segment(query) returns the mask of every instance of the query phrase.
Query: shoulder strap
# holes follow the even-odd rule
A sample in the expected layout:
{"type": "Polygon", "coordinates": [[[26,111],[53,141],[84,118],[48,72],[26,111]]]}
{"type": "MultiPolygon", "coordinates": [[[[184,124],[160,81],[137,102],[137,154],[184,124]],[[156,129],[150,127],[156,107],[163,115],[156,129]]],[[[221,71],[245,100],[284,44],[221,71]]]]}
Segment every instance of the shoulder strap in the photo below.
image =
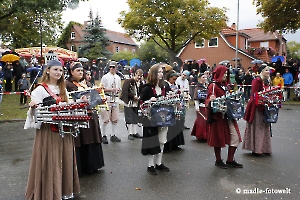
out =
{"type": "Polygon", "coordinates": [[[60,100],[62,100],[60,96],[58,96],[50,90],[50,89],[47,84],[43,83],[39,84],[45,88],[45,89],[50,95],[51,96],[55,99],[57,104],[60,102],[62,101],[60,100]]]}

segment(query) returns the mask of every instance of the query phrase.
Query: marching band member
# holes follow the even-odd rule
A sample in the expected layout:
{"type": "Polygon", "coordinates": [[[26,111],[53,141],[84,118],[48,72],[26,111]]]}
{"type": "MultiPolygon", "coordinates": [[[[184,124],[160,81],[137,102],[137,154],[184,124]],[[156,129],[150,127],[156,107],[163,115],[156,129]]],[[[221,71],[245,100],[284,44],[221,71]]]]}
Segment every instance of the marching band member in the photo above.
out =
{"type": "MultiPolygon", "coordinates": [[[[89,128],[81,128],[79,136],[75,138],[76,156],[77,166],[79,177],[84,173],[90,174],[94,173],[99,169],[104,166],[104,161],[102,148],[101,141],[101,135],[98,117],[97,113],[90,110],[89,111],[93,119],[89,120],[89,128]]],[[[91,83],[86,81],[83,77],[84,76],[82,63],[78,62],[75,62],[70,65],[69,70],[69,77],[66,81],[66,87],[68,92],[77,91],[84,90],[82,89],[92,88],[91,83]]]]}
{"type": "Polygon", "coordinates": [[[138,113],[138,102],[141,91],[143,87],[143,82],[142,84],[141,79],[143,75],[143,70],[138,68],[135,72],[135,73],[133,78],[127,79],[125,80],[122,88],[122,92],[120,98],[126,104],[124,107],[125,122],[128,128],[129,136],[128,134],[128,139],[130,140],[134,140],[134,138],[143,138],[137,133],[138,113]]]}
{"type": "Polygon", "coordinates": [[[227,115],[220,112],[215,113],[211,112],[211,101],[213,101],[218,97],[220,97],[226,94],[226,88],[230,82],[229,75],[229,71],[227,67],[220,65],[215,68],[212,75],[214,81],[208,85],[208,93],[207,98],[205,103],[208,110],[208,126],[207,139],[208,145],[214,147],[214,151],[216,159],[215,164],[216,166],[225,169],[229,167],[241,168],[244,166],[235,161],[234,156],[237,147],[241,141],[239,129],[237,123],[234,119],[227,119],[227,115]],[[225,147],[226,143],[229,146],[228,151],[228,155],[226,165],[223,161],[221,157],[221,148],[225,147]]]}
{"type": "MultiPolygon", "coordinates": [[[[188,78],[189,80],[190,72],[188,70],[184,70],[186,71],[183,71],[181,76],[176,79],[176,83],[178,86],[184,99],[184,101],[187,101],[183,104],[188,104],[189,102],[189,83],[188,78]]],[[[183,120],[183,124],[185,124],[185,118],[186,112],[185,107],[189,107],[185,105],[183,111],[184,115],[183,120]]],[[[184,129],[190,129],[190,128],[184,125],[184,129]]]]}
{"type": "MultiPolygon", "coordinates": [[[[167,141],[164,146],[164,152],[170,151],[173,150],[180,150],[180,145],[184,145],[185,143],[183,132],[183,126],[184,120],[176,120],[176,124],[173,126],[168,127],[167,141]]],[[[170,70],[166,75],[165,85],[166,87],[166,91],[172,91],[177,93],[179,88],[175,82],[179,76],[179,75],[176,71],[172,70],[170,70]]]]}
{"type": "Polygon", "coordinates": [[[206,118],[207,118],[205,105],[205,101],[207,94],[207,77],[205,74],[201,73],[202,74],[199,74],[198,82],[195,88],[194,93],[193,100],[194,98],[196,113],[196,117],[193,128],[192,129],[191,135],[196,137],[196,139],[202,142],[206,142],[207,141],[207,137],[206,118]]]}
{"type": "Polygon", "coordinates": [[[101,111],[101,115],[103,123],[101,127],[102,129],[103,136],[102,140],[103,144],[108,144],[107,135],[107,126],[110,121],[112,125],[112,134],[110,137],[110,141],[113,142],[121,142],[121,139],[120,139],[115,135],[117,123],[118,122],[119,110],[119,102],[118,96],[121,89],[121,78],[116,74],[117,62],[113,61],[111,61],[109,65],[109,72],[102,77],[101,82],[104,87],[105,95],[109,97],[108,98],[107,102],[109,107],[109,110],[103,110],[101,111]]]}
{"type": "MultiPolygon", "coordinates": [[[[156,170],[160,170],[166,172],[170,172],[169,168],[162,164],[162,157],[164,146],[167,140],[168,127],[161,127],[143,126],[143,130],[142,149],[141,151],[143,155],[148,156],[148,160],[149,164],[148,165],[147,172],[153,175],[157,174],[156,170]]],[[[148,74],[147,81],[141,93],[140,99],[141,103],[148,100],[152,101],[156,101],[159,96],[163,96],[167,93],[162,83],[163,79],[163,71],[162,66],[164,65],[158,64],[154,64],[150,69],[148,74]]]]}
{"type": "MultiPolygon", "coordinates": [[[[60,134],[51,130],[51,124],[41,123],[40,127],[37,127],[34,142],[26,191],[25,198],[29,200],[54,199],[68,199],[72,198],[74,193],[79,193],[80,189],[74,150],[74,140],[72,134],[66,134],[63,139],[60,134]]],[[[30,107],[35,107],[38,105],[48,106],[60,101],[63,102],[67,102],[68,98],[66,92],[62,64],[56,60],[52,60],[48,62],[47,67],[44,71],[42,78],[42,84],[37,86],[33,91],[31,95],[31,101],[29,104],[30,107]]],[[[25,129],[29,128],[25,122],[25,129]]]]}
{"type": "Polygon", "coordinates": [[[245,113],[246,126],[243,145],[243,149],[251,151],[253,155],[263,155],[261,154],[270,155],[272,152],[271,143],[270,124],[264,122],[263,117],[264,119],[264,109],[265,109],[263,105],[256,105],[255,103],[254,94],[258,92],[263,91],[265,86],[266,87],[269,85],[270,73],[269,67],[266,65],[262,65],[258,70],[259,75],[252,82],[252,89],[250,101],[248,103],[245,113]]]}

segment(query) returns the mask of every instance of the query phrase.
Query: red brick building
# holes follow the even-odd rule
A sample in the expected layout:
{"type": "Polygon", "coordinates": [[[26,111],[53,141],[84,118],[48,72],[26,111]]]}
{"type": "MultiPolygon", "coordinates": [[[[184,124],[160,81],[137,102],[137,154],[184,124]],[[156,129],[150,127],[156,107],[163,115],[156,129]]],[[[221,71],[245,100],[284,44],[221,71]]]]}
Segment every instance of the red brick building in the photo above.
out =
{"type": "MultiPolygon", "coordinates": [[[[258,28],[251,29],[244,29],[238,31],[238,58],[240,58],[242,66],[246,68],[254,65],[250,63],[255,59],[259,59],[267,63],[271,61],[272,56],[279,55],[285,56],[286,50],[286,39],[277,33],[264,33],[264,31],[258,28]]],[[[198,44],[193,41],[180,51],[178,55],[182,60],[187,60],[191,59],[196,61],[202,58],[205,58],[207,63],[211,66],[214,64],[218,65],[221,61],[228,60],[233,66],[236,62],[231,60],[236,57],[236,31],[234,23],[233,26],[222,29],[218,36],[209,40],[204,40],[202,44],[198,44]]]]}
{"type": "MultiPolygon", "coordinates": [[[[132,38],[127,35],[126,34],[108,30],[106,30],[106,37],[110,40],[110,44],[107,48],[107,50],[114,54],[114,53],[127,50],[128,51],[136,52],[138,49],[138,45],[134,42],[132,38]]],[[[78,51],[80,47],[83,43],[82,41],[84,37],[84,33],[83,30],[85,30],[85,26],[87,25],[87,21],[83,23],[85,24],[81,25],[74,24],[71,29],[71,33],[68,41],[66,44],[69,49],[73,51],[78,51]]]]}

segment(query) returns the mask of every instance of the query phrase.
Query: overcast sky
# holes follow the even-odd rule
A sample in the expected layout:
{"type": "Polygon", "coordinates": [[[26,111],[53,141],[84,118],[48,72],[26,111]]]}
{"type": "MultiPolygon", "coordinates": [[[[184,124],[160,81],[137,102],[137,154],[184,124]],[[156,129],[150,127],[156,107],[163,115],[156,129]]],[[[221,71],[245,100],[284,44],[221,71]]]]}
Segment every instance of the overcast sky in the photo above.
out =
{"type": "MultiPolygon", "coordinates": [[[[107,29],[114,31],[121,32],[125,32],[122,27],[116,22],[120,15],[119,13],[123,10],[128,10],[127,0],[91,0],[84,2],[80,2],[79,7],[74,10],[69,9],[63,12],[63,20],[66,24],[70,21],[74,21],[83,24],[83,22],[88,20],[89,11],[92,9],[94,16],[98,13],[102,20],[103,26],[107,29]]],[[[240,0],[239,13],[239,29],[251,28],[255,28],[262,19],[261,15],[256,15],[256,7],[252,4],[252,0],[240,0]]],[[[238,0],[209,0],[211,6],[220,7],[225,7],[229,9],[226,14],[229,18],[228,26],[237,22],[237,4],[238,0]]],[[[284,36],[289,41],[295,40],[300,43],[300,31],[295,34],[290,34],[284,36]]]]}

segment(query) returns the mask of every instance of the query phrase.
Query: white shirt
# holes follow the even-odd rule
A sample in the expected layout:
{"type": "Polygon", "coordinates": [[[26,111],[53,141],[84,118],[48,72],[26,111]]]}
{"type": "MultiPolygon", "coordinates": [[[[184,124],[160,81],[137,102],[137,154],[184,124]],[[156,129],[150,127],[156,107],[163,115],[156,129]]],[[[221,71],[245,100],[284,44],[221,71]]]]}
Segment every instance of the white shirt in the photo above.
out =
{"type": "Polygon", "coordinates": [[[189,83],[187,79],[183,80],[182,77],[179,77],[177,78],[175,83],[179,86],[181,91],[189,91],[189,83]]]}
{"type": "MultiPolygon", "coordinates": [[[[118,88],[120,92],[121,90],[121,79],[117,74],[113,74],[109,72],[103,76],[101,80],[101,82],[105,88],[106,89],[118,88]]],[[[118,103],[118,97],[116,97],[114,101],[111,96],[106,97],[108,98],[108,102],[110,102],[117,101],[118,103]]],[[[110,95],[112,95],[111,93],[110,95]]]]}
{"type": "MultiPolygon", "coordinates": [[[[50,96],[50,95],[43,86],[40,85],[34,89],[31,94],[31,100],[35,102],[37,104],[39,104],[43,103],[43,99],[50,96]]],[[[24,125],[24,129],[33,128],[40,129],[42,122],[35,123],[34,117],[31,109],[30,107],[27,113],[27,117],[24,125]]],[[[48,85],[49,88],[53,93],[58,95],[60,92],[59,88],[58,86],[48,85]]],[[[37,105],[39,106],[41,105],[37,105]]],[[[67,93],[67,90],[66,91],[67,93]]]]}

